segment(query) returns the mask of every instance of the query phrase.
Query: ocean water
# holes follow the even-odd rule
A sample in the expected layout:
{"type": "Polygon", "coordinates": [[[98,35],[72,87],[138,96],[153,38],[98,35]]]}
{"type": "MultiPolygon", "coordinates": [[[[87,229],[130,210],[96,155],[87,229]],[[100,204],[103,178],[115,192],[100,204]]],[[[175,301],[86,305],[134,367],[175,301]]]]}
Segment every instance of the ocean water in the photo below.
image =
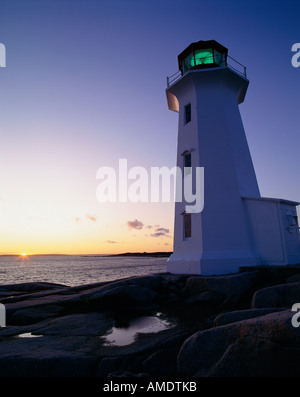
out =
{"type": "Polygon", "coordinates": [[[38,255],[34,256],[23,257],[15,256],[0,256],[0,285],[24,283],[29,282],[47,282],[73,286],[106,281],[111,281],[126,277],[152,274],[166,272],[166,266],[167,258],[155,257],[119,256],[90,256],[68,255],[38,255]]]}

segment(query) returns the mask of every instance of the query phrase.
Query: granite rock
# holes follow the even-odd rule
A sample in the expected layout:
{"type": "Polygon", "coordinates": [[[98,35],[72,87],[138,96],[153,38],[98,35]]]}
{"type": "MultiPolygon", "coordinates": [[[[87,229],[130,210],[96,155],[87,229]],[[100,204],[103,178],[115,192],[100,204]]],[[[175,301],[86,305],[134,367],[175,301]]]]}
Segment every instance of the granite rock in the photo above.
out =
{"type": "Polygon", "coordinates": [[[194,334],[184,342],[177,358],[179,376],[214,377],[242,377],[285,376],[298,376],[300,353],[300,339],[298,329],[291,325],[292,314],[290,310],[285,310],[250,319],[208,329],[194,334]]]}
{"type": "Polygon", "coordinates": [[[253,295],[252,306],[254,308],[281,307],[291,308],[293,304],[300,301],[300,282],[296,282],[294,283],[290,283],[277,285],[257,290],[253,295]]]}
{"type": "Polygon", "coordinates": [[[300,361],[299,329],[291,325],[291,318],[295,313],[290,310],[293,304],[300,301],[298,276],[300,268],[278,269],[263,268],[224,276],[202,276],[159,274],[72,287],[45,283],[32,283],[0,287],[0,298],[7,310],[7,327],[0,327],[0,376],[44,376],[57,377],[61,376],[124,377],[155,376],[159,377],[182,376],[210,377],[221,376],[298,376],[297,366],[300,361]],[[105,344],[105,337],[120,319],[126,324],[132,316],[151,315],[160,312],[173,323],[173,327],[156,333],[151,332],[139,334],[131,344],[123,346],[105,344]]]}
{"type": "Polygon", "coordinates": [[[225,307],[235,304],[248,297],[254,292],[259,280],[259,272],[254,271],[252,272],[247,272],[229,275],[219,276],[192,276],[187,279],[185,286],[182,291],[182,295],[187,303],[207,302],[209,301],[215,304],[220,304],[225,307]]]}
{"type": "Polygon", "coordinates": [[[258,309],[237,310],[235,311],[227,312],[220,314],[215,317],[213,325],[216,326],[214,327],[228,324],[240,321],[257,317],[263,316],[267,314],[272,313],[277,311],[286,310],[285,308],[260,308],[258,309]]]}

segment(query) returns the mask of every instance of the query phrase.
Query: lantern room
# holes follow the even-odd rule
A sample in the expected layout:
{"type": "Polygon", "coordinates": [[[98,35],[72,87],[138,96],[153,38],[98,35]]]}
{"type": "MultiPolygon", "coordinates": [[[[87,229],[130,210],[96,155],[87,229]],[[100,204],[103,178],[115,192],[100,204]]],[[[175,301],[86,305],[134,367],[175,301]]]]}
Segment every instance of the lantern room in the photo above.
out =
{"type": "Polygon", "coordinates": [[[190,44],[182,53],[178,55],[178,59],[179,69],[183,75],[189,70],[223,66],[227,65],[227,57],[228,49],[220,44],[214,40],[209,40],[207,41],[200,41],[190,44]]]}

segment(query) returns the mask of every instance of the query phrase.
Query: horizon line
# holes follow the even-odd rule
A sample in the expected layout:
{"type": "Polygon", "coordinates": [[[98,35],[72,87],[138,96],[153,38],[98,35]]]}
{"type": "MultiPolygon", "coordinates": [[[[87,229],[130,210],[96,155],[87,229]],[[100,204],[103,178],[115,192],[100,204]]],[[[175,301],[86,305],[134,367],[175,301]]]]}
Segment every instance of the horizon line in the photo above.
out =
{"type": "MultiPolygon", "coordinates": [[[[102,254],[98,254],[94,253],[88,254],[80,253],[82,254],[56,253],[44,253],[30,254],[26,254],[26,256],[83,256],[81,257],[90,256],[95,256],[93,257],[102,256],[110,256],[131,255],[143,255],[164,254],[171,254],[174,252],[172,251],[140,251],[134,252],[128,251],[130,252],[113,253],[109,254],[109,253],[102,254]]],[[[1,254],[0,252],[0,257],[3,256],[22,256],[22,254],[20,253],[13,253],[1,254]]]]}

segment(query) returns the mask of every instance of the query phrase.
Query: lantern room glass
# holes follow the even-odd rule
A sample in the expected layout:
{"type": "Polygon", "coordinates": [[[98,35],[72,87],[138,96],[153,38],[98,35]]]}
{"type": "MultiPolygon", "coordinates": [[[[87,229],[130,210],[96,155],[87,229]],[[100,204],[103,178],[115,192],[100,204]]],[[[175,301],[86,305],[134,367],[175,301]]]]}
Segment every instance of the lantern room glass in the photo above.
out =
{"type": "Polygon", "coordinates": [[[195,50],[188,55],[187,57],[183,59],[182,64],[182,73],[184,74],[185,73],[196,66],[204,65],[209,64],[215,64],[219,66],[224,66],[225,64],[225,54],[218,51],[214,49],[209,48],[207,49],[199,49],[195,50]]]}

